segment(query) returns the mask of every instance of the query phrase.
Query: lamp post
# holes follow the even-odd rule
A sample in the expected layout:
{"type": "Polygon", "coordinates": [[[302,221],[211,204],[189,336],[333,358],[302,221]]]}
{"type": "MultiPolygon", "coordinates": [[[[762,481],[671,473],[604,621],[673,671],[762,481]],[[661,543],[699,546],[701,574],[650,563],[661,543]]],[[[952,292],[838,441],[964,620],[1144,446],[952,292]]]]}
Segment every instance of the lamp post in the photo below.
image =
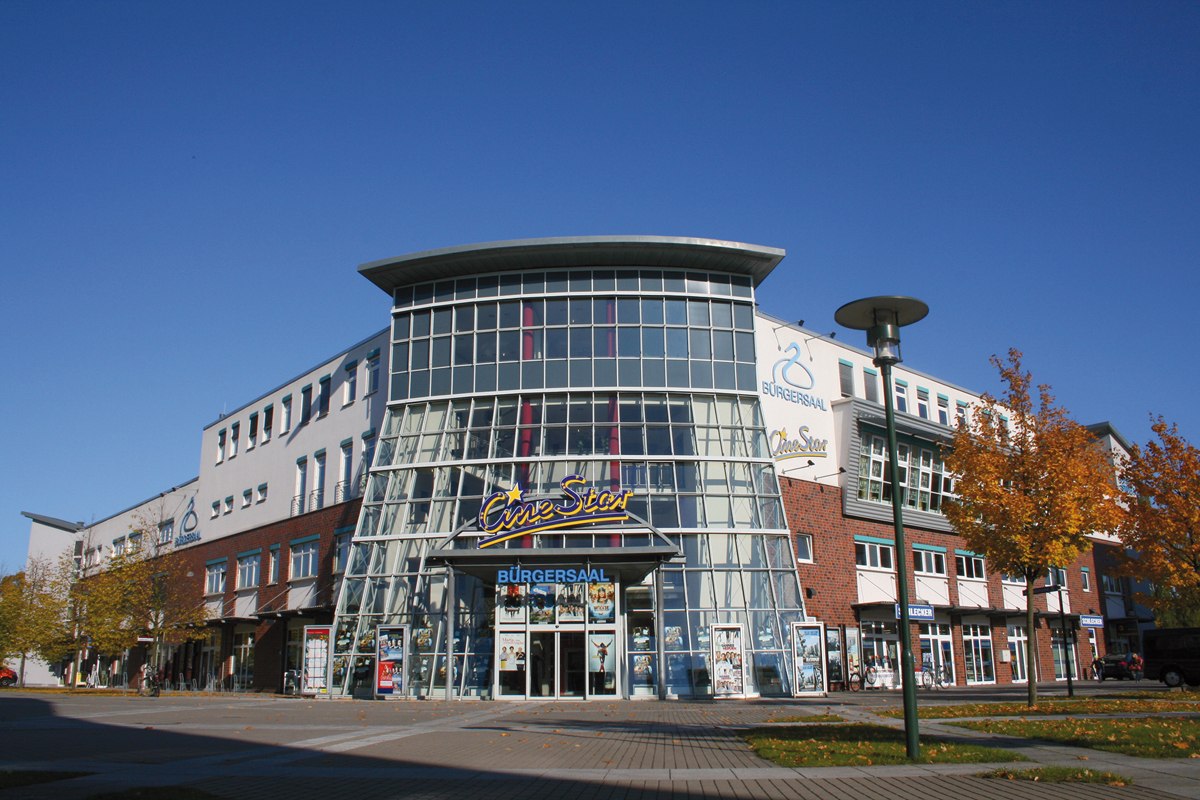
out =
{"type": "Polygon", "coordinates": [[[874,351],[873,363],[880,369],[883,383],[894,528],[895,534],[898,593],[900,612],[901,668],[907,757],[914,761],[920,755],[915,676],[909,608],[907,556],[904,533],[902,503],[897,456],[897,446],[893,395],[892,366],[901,361],[899,328],[918,322],[928,314],[928,305],[914,298],[898,296],[879,296],[861,299],[842,306],[835,313],[835,322],[847,328],[866,331],[868,344],[874,351]]]}

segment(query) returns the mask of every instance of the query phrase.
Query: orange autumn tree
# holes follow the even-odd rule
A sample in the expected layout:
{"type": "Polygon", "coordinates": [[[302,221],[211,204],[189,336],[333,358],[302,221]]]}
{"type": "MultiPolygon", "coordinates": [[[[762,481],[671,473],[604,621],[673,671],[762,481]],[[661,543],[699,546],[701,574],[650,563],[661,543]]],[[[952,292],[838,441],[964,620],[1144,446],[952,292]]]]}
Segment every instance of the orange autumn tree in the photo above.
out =
{"type": "Polygon", "coordinates": [[[971,549],[984,555],[991,570],[1023,579],[1026,587],[1026,663],[1029,667],[1028,705],[1036,705],[1037,689],[1034,673],[1037,652],[1033,589],[1035,582],[1052,568],[1067,566],[1087,547],[1087,534],[1116,528],[1121,511],[1115,500],[1114,469],[1086,429],[1070,419],[1064,409],[1056,405],[1047,385],[1033,386],[1031,375],[1023,369],[1019,350],[1009,349],[1007,362],[994,356],[989,360],[998,370],[1005,388],[1000,399],[985,393],[967,421],[958,427],[944,464],[956,477],[956,499],[945,506],[946,516],[971,549]]]}
{"type": "Polygon", "coordinates": [[[1145,599],[1160,620],[1195,622],[1196,602],[1200,597],[1200,451],[1179,433],[1177,426],[1158,417],[1151,427],[1158,439],[1143,446],[1133,445],[1122,469],[1128,512],[1119,533],[1121,541],[1130,551],[1123,566],[1126,574],[1151,581],[1155,587],[1153,595],[1145,599]]]}

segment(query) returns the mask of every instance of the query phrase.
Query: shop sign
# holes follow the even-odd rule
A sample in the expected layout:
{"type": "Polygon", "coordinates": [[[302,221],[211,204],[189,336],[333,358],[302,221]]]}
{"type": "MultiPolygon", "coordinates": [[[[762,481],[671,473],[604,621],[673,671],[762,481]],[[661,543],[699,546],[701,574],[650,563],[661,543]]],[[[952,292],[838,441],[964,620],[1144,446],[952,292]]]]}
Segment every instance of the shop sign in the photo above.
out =
{"type": "Polygon", "coordinates": [[[604,569],[600,568],[587,569],[583,567],[571,568],[528,569],[516,567],[497,570],[496,584],[541,583],[568,583],[587,582],[591,583],[608,582],[604,569]]]}
{"type": "Polygon", "coordinates": [[[809,390],[815,387],[815,379],[812,373],[800,359],[801,347],[797,342],[791,342],[784,351],[785,355],[772,366],[772,380],[762,382],[762,392],[764,396],[777,398],[792,403],[824,411],[828,410],[825,399],[812,394],[809,390]]]}
{"type": "Polygon", "coordinates": [[[198,516],[194,509],[195,499],[194,495],[188,502],[186,510],[181,520],[180,535],[175,538],[174,545],[177,547],[200,541],[201,536],[198,530],[198,516]]]}
{"type": "MultiPolygon", "coordinates": [[[[922,620],[933,621],[935,618],[933,605],[917,604],[910,603],[908,607],[909,616],[910,620],[922,620]]],[[[896,619],[901,619],[900,606],[897,602],[895,605],[895,613],[896,619]]]]}
{"type": "Polygon", "coordinates": [[[777,461],[800,457],[812,458],[816,457],[823,458],[828,455],[828,440],[811,436],[809,426],[801,426],[794,437],[790,437],[786,430],[777,430],[771,432],[769,439],[772,457],[777,461]]]}
{"type": "Polygon", "coordinates": [[[1103,616],[1099,615],[1081,614],[1079,619],[1081,627],[1094,628],[1104,628],[1104,620],[1103,616]]]}
{"type": "Polygon", "coordinates": [[[627,505],[633,490],[600,490],[586,487],[586,479],[578,475],[569,475],[559,482],[566,499],[558,502],[547,499],[525,500],[520,484],[508,491],[496,492],[484,500],[477,517],[480,530],[489,535],[480,541],[479,547],[484,548],[528,534],[594,524],[621,522],[628,519],[627,505]]]}

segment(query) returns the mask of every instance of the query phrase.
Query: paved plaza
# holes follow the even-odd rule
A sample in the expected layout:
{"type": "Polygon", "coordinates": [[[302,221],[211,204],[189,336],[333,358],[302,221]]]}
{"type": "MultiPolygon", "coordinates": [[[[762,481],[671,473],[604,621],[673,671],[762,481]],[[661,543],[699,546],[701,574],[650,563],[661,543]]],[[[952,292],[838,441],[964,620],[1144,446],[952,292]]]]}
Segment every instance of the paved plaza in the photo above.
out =
{"type": "MultiPolygon", "coordinates": [[[[558,800],[658,797],[817,798],[837,800],[963,800],[967,798],[1138,800],[1200,799],[1200,759],[1150,760],[978,733],[922,721],[922,734],[937,733],[1017,750],[1037,764],[1058,764],[1117,772],[1134,779],[1133,787],[1000,781],[975,777],[993,764],[790,769],[778,767],[755,756],[740,736],[744,729],[775,717],[834,712],[852,720],[880,721],[870,710],[901,704],[898,693],[868,692],[810,699],[708,702],[627,701],[510,703],[467,701],[331,701],[267,696],[167,694],[161,697],[7,691],[0,693],[0,728],[4,733],[2,768],[89,772],[86,776],[1,792],[0,798],[71,800],[134,786],[189,786],[226,798],[278,798],[323,800],[393,798],[554,798],[558,800]]],[[[920,702],[969,702],[984,699],[1021,699],[1023,690],[950,691],[921,695],[920,702]]],[[[1080,692],[1097,692],[1101,687],[1085,683],[1080,692]]],[[[1062,695],[1062,686],[1052,686],[1047,693],[1062,695]]]]}

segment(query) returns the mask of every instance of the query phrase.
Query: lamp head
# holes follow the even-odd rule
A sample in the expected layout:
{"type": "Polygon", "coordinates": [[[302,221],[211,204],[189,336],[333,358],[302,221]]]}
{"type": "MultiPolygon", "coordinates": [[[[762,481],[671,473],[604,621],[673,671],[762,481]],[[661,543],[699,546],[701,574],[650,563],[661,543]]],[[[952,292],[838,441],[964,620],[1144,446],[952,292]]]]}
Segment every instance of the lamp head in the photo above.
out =
{"type": "Polygon", "coordinates": [[[866,331],[869,346],[874,350],[874,362],[877,366],[892,365],[901,362],[899,327],[921,321],[928,313],[928,307],[924,302],[914,298],[898,296],[880,296],[861,299],[844,305],[835,312],[835,320],[845,327],[866,331]]]}

